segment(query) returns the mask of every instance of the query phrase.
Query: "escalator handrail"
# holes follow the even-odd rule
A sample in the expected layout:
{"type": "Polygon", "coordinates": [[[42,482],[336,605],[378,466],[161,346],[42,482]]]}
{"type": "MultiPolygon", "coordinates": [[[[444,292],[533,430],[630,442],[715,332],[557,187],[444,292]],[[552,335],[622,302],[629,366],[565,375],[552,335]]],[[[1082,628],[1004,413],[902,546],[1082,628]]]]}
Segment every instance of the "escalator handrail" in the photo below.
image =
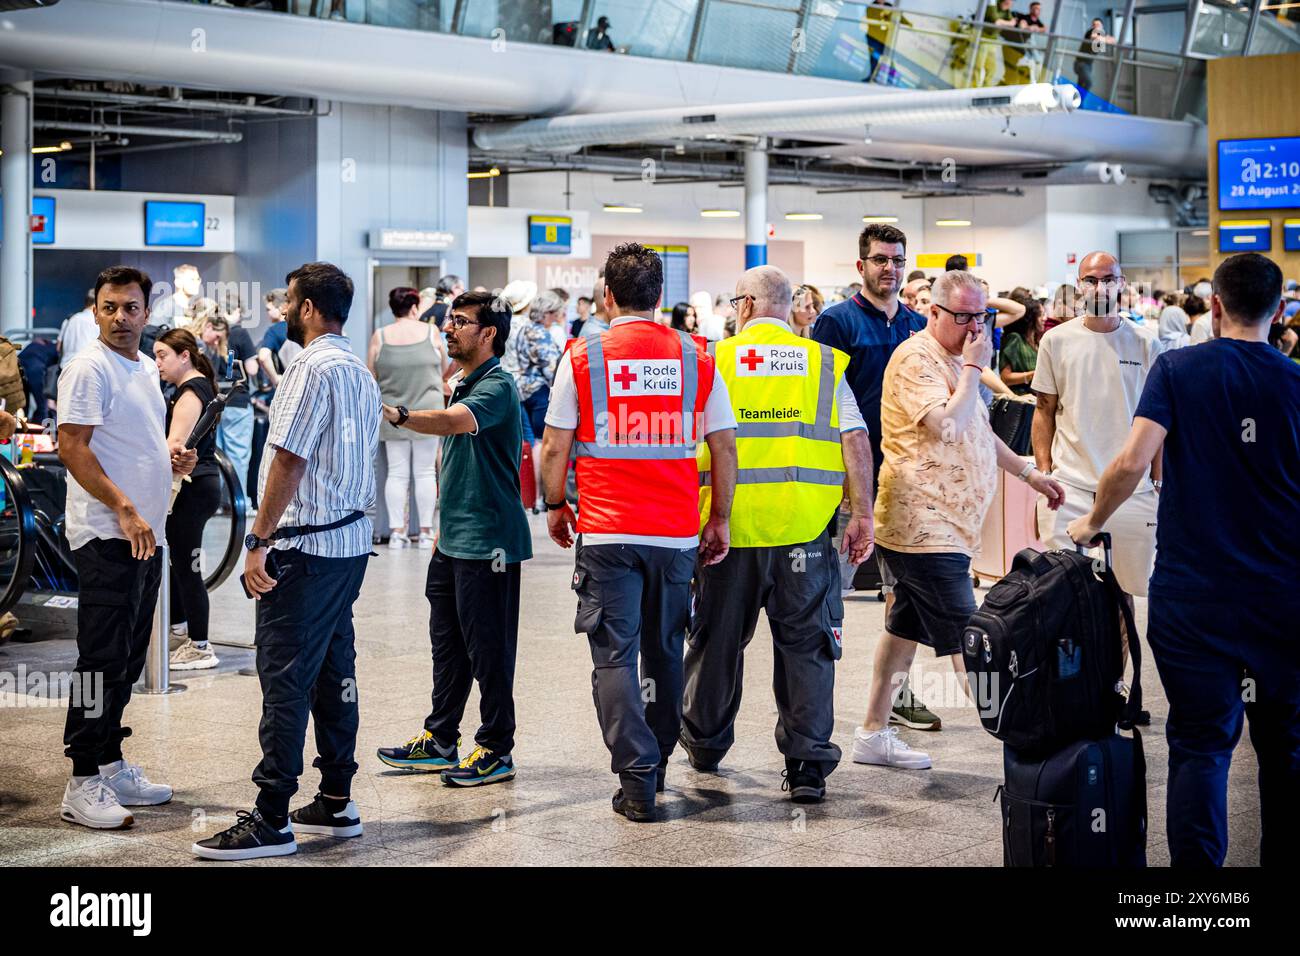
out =
{"type": "Polygon", "coordinates": [[[29,586],[34,571],[37,554],[37,532],[35,512],[30,495],[21,472],[6,458],[0,455],[0,475],[4,482],[7,503],[11,498],[18,525],[18,554],[14,573],[0,599],[0,614],[9,611],[17,603],[29,586]]]}
{"type": "Polygon", "coordinates": [[[219,565],[204,582],[207,591],[212,592],[227,580],[241,559],[246,531],[246,516],[247,502],[242,485],[229,458],[219,449],[215,449],[215,459],[231,503],[231,525],[226,550],[219,565]]]}

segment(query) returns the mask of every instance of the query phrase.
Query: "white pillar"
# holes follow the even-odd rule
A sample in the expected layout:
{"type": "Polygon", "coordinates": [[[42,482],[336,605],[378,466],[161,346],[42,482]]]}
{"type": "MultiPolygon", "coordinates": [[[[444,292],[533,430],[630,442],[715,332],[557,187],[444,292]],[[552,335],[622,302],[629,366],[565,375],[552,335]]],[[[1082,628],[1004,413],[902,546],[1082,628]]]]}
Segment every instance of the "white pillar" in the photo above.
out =
{"type": "Polygon", "coordinates": [[[31,110],[32,82],[23,81],[0,88],[0,169],[0,190],[3,196],[3,221],[0,227],[0,328],[30,327],[32,301],[30,228],[32,168],[31,110]]]}
{"type": "Polygon", "coordinates": [[[744,156],[745,224],[745,269],[767,264],[767,206],[768,156],[765,143],[760,143],[758,147],[745,149],[744,156]]]}

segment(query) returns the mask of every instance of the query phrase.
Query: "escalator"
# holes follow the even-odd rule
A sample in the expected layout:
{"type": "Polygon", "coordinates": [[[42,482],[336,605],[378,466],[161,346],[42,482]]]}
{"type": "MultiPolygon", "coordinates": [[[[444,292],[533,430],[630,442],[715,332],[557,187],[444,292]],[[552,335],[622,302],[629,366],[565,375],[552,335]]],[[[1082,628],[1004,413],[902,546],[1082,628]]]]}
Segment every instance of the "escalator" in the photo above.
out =
{"type": "MultiPolygon", "coordinates": [[[[0,613],[12,611],[24,626],[43,636],[47,630],[75,631],[77,603],[77,573],[65,533],[66,470],[55,453],[37,453],[30,464],[17,466],[0,456],[2,507],[0,511],[0,613]]],[[[222,506],[206,526],[200,560],[207,588],[210,593],[226,581],[241,559],[246,528],[246,499],[231,462],[219,449],[215,456],[223,487],[222,506]]]]}

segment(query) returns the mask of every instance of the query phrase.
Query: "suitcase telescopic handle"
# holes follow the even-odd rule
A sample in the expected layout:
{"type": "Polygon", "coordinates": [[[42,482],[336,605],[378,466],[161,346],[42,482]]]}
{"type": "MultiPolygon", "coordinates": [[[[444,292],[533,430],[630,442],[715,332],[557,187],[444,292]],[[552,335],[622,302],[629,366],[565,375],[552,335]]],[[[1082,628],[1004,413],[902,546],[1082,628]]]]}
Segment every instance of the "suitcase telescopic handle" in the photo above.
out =
{"type": "MultiPolygon", "coordinates": [[[[1112,567],[1112,544],[1110,534],[1105,532],[1099,532],[1090,543],[1089,547],[1094,547],[1099,545],[1103,548],[1105,567],[1108,572],[1112,567]]],[[[1076,550],[1080,553],[1085,553],[1085,546],[1076,542],[1076,550]]]]}

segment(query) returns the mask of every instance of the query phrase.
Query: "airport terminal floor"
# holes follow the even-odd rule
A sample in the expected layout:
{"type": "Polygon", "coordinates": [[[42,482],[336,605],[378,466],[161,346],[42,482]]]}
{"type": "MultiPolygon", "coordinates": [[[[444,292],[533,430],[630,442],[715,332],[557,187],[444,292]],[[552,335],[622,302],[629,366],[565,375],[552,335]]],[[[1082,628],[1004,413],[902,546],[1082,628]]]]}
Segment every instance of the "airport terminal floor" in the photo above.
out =
{"type": "MultiPolygon", "coordinates": [[[[230,863],[198,860],[189,852],[192,842],[230,825],[256,794],[249,777],[260,756],[257,731],[262,699],[256,677],[238,673],[252,664],[253,652],[220,642],[251,643],[253,610],[233,576],[213,596],[213,639],[222,662],[218,670],[172,674],[182,694],[133,697],[127,721],[134,731],[123,749],[153,780],[171,784],[176,794],[170,805],[138,808],[131,830],[106,832],[68,825],[57,818],[67,772],[62,743],[65,708],[0,708],[0,736],[6,741],[0,783],[0,862],[7,865],[100,866],[516,866],[1001,866],[1001,815],[994,796],[1002,780],[1002,746],[981,728],[973,706],[934,694],[952,669],[923,650],[912,673],[913,684],[943,721],[940,732],[900,731],[907,740],[933,755],[932,770],[907,770],[851,763],[853,732],[862,719],[874,648],[882,627],[884,605],[872,594],[845,598],[844,651],[836,670],[834,739],[846,756],[827,780],[827,798],[821,805],[795,806],[781,790],[783,760],[773,740],[772,645],[764,619],[748,651],[736,743],[714,775],[694,771],[679,748],[669,766],[659,822],[635,825],[609,811],[615,782],[592,705],[588,641],[574,632],[573,557],[548,541],[542,516],[529,516],[536,557],[524,563],[515,693],[518,721],[515,780],[477,789],[445,788],[434,774],[395,770],[379,763],[374,750],[400,744],[419,730],[429,706],[428,604],[423,596],[427,551],[375,549],[356,608],[357,675],[361,718],[353,792],[366,832],[355,840],[302,836],[295,856],[230,863]]],[[[1148,768],[1149,864],[1168,866],[1164,819],[1166,775],[1165,698],[1148,653],[1143,674],[1151,726],[1142,730],[1148,768]]],[[[1245,735],[1233,758],[1229,787],[1229,866],[1258,866],[1259,816],[1255,755],[1245,735]]],[[[309,730],[305,771],[294,807],[309,800],[318,782],[309,730]]],[[[463,729],[468,743],[478,719],[478,693],[472,692],[463,729]]],[[[1146,632],[1145,600],[1137,599],[1137,626],[1146,632]]],[[[11,659],[23,645],[0,646],[0,660],[11,659]]]]}

